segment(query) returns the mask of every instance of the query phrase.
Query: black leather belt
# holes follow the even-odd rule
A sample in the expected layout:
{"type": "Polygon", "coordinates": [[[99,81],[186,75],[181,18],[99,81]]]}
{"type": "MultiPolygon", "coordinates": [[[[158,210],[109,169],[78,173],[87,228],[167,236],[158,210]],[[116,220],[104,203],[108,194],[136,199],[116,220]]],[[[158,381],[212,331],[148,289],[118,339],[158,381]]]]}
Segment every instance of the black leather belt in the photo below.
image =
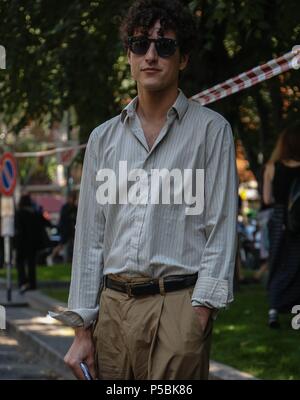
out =
{"type": "Polygon", "coordinates": [[[169,276],[164,278],[158,279],[154,279],[150,281],[141,283],[132,283],[119,281],[112,279],[108,276],[105,276],[105,286],[110,289],[126,293],[131,297],[134,296],[138,296],[159,294],[164,294],[164,292],[170,292],[180,290],[194,285],[197,281],[198,273],[191,275],[179,275],[169,276]]]}

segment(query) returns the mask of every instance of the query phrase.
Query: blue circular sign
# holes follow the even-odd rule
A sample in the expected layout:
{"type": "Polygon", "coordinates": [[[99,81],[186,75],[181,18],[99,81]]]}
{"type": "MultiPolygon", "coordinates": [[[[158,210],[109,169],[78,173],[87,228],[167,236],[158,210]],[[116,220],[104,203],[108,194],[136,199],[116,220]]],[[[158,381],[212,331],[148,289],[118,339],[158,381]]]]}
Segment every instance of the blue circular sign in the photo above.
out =
{"type": "Polygon", "coordinates": [[[17,170],[16,163],[15,159],[11,153],[4,153],[0,161],[0,190],[1,194],[8,196],[12,195],[16,185],[17,175],[17,170]]]}

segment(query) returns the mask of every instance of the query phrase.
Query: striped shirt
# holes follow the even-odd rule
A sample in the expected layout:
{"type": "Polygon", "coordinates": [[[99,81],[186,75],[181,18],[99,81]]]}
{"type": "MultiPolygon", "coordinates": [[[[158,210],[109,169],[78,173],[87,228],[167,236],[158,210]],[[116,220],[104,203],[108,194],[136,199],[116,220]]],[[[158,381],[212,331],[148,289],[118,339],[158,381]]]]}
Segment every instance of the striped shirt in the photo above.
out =
{"type": "MultiPolygon", "coordinates": [[[[137,97],[118,115],[94,129],[89,139],[84,160],[78,208],[68,309],[61,313],[51,315],[71,326],[87,326],[97,318],[104,274],[116,274],[161,278],[166,276],[199,273],[192,297],[192,306],[202,305],[218,309],[224,307],[233,300],[233,279],[237,238],[236,234],[237,212],[237,175],[233,137],[229,123],[217,113],[202,106],[197,101],[189,101],[180,89],[174,105],[168,110],[166,122],[150,150],[136,112],[137,97]],[[165,205],[161,198],[157,205],[150,201],[151,184],[135,203],[117,201],[113,204],[99,201],[100,176],[99,171],[113,170],[117,179],[126,172],[119,166],[127,167],[128,171],[142,170],[145,177],[150,177],[153,170],[204,171],[204,179],[198,181],[203,185],[203,208],[200,213],[187,213],[187,204],[172,201],[165,205]]],[[[146,181],[140,178],[140,191],[146,181]]],[[[194,175],[191,182],[197,186],[194,175]]],[[[121,188],[117,188],[118,196],[121,188]]]]}

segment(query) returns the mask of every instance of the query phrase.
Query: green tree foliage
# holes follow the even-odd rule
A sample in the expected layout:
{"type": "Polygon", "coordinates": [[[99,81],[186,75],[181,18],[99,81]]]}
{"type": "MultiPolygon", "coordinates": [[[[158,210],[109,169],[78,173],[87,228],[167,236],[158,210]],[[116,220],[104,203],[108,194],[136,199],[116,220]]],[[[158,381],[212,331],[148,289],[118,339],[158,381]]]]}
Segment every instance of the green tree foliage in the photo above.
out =
{"type": "Polygon", "coordinates": [[[0,41],[7,49],[7,71],[0,74],[0,109],[6,123],[16,131],[30,119],[38,120],[49,114],[55,119],[61,119],[64,110],[72,106],[76,110],[77,122],[81,127],[82,140],[86,139],[92,128],[120,110],[113,98],[119,76],[114,67],[122,50],[118,35],[120,2],[115,0],[105,1],[92,1],[40,0],[34,1],[0,0],[0,41]]]}
{"type": "MultiPolygon", "coordinates": [[[[199,38],[198,47],[194,55],[190,68],[185,77],[184,86],[189,94],[193,94],[256,66],[262,64],[291,50],[293,46],[300,43],[300,3],[296,0],[288,0],[284,2],[277,0],[197,0],[187,2],[197,17],[199,38]]],[[[299,117],[300,99],[299,71],[292,71],[276,77],[217,102],[209,105],[227,117],[233,126],[235,133],[242,141],[244,145],[253,170],[258,177],[259,173],[258,155],[260,151],[264,155],[265,162],[269,156],[280,131],[292,120],[299,117]]]]}
{"type": "MultiPolygon", "coordinates": [[[[117,114],[123,105],[134,93],[134,88],[121,44],[118,38],[118,29],[122,16],[133,0],[71,0],[38,0],[34,1],[0,0],[0,43],[7,48],[7,71],[0,70],[0,113],[9,127],[17,132],[30,119],[39,120],[48,117],[59,120],[66,109],[74,108],[77,118],[77,123],[81,128],[81,140],[85,141],[93,128],[105,120],[117,114]]],[[[180,85],[187,95],[191,95],[287,52],[295,45],[300,43],[300,3],[296,0],[281,1],[277,0],[183,0],[195,15],[198,29],[198,41],[188,70],[183,74],[180,85]]],[[[300,91],[299,84],[299,71],[292,71],[210,105],[229,119],[237,136],[242,140],[254,172],[259,175],[258,152],[262,153],[266,160],[269,156],[279,132],[299,114],[300,91]]]]}

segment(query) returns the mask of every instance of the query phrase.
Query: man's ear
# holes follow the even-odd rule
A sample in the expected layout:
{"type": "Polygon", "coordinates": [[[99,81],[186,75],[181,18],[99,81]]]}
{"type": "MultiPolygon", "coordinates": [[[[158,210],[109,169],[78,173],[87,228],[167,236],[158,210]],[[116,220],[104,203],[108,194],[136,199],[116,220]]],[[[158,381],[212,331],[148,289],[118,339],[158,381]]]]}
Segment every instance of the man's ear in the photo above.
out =
{"type": "Polygon", "coordinates": [[[189,55],[187,54],[182,54],[181,53],[180,58],[179,70],[182,71],[185,69],[188,63],[189,59],[189,55]]]}

